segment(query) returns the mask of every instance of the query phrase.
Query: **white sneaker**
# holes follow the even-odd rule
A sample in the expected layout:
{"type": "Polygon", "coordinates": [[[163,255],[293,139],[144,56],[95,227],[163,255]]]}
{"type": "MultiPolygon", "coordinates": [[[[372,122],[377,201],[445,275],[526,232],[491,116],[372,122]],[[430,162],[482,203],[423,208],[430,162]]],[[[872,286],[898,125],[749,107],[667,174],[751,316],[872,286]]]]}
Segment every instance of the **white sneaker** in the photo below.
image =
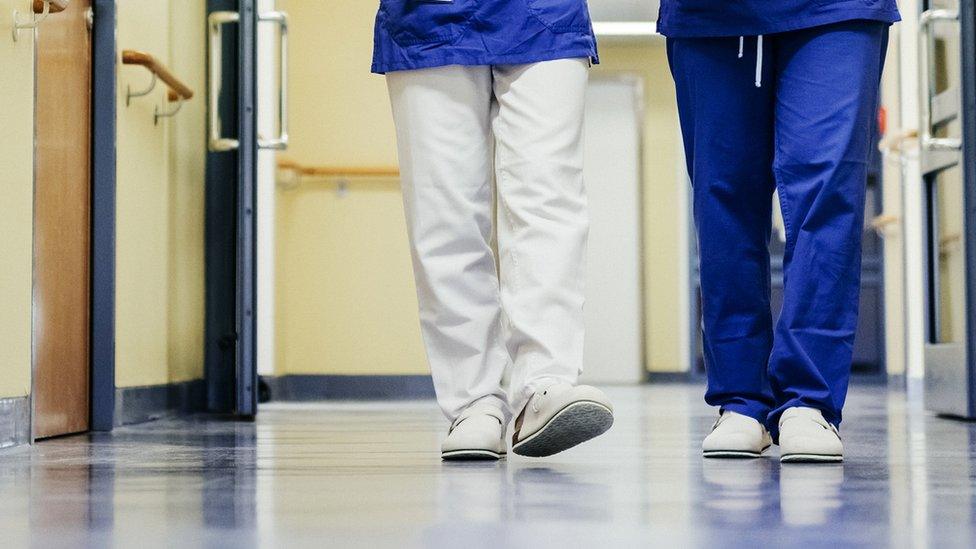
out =
{"type": "Polygon", "coordinates": [[[533,457],[544,457],[563,451],[606,432],[613,423],[612,406],[604,393],[598,389],[590,386],[573,386],[567,383],[558,383],[534,394],[517,417],[512,442],[513,452],[519,455],[533,457]]]}
{"type": "Polygon", "coordinates": [[[821,411],[814,408],[802,407],[790,407],[782,414],[779,423],[780,432],[779,439],[779,444],[781,448],[781,462],[785,463],[802,462],[839,462],[843,460],[843,446],[836,427],[823,418],[821,411]]]}
{"type": "Polygon", "coordinates": [[[451,426],[447,437],[442,444],[442,460],[497,460],[503,458],[506,454],[504,435],[505,421],[504,415],[498,407],[487,404],[475,403],[464,410],[451,426]]]}
{"type": "Polygon", "coordinates": [[[703,456],[709,458],[757,458],[772,445],[771,438],[766,428],[756,419],[732,411],[724,411],[715,422],[710,433],[704,440],[702,444],[703,456]]]}

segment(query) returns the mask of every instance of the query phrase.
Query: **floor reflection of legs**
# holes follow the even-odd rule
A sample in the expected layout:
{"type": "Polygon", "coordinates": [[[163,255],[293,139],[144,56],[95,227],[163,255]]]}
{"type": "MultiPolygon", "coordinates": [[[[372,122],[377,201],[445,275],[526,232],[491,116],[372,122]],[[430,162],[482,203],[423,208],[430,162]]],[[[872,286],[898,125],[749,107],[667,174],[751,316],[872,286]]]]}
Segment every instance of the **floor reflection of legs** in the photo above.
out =
{"type": "Polygon", "coordinates": [[[761,518],[764,509],[768,504],[768,498],[764,497],[775,483],[773,476],[773,465],[769,460],[751,461],[729,460],[705,460],[702,464],[702,474],[706,496],[706,506],[709,510],[709,516],[712,521],[734,523],[749,523],[761,518]]]}
{"type": "Polygon", "coordinates": [[[780,471],[780,505],[783,523],[792,526],[821,526],[832,524],[835,518],[842,510],[841,490],[844,480],[844,465],[834,464],[819,467],[805,466],[782,467],[780,471]]]}

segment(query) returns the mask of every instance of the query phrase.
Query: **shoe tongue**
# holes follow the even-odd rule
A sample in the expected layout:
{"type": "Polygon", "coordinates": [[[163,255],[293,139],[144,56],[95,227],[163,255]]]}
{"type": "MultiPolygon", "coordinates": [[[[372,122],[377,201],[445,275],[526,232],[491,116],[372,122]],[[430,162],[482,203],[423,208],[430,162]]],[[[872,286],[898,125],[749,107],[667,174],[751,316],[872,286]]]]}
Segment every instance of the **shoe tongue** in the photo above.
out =
{"type": "Polygon", "coordinates": [[[820,411],[814,408],[804,407],[795,407],[787,410],[783,416],[783,421],[795,417],[801,417],[815,422],[825,427],[829,427],[829,422],[826,421],[820,411]]]}
{"type": "Polygon", "coordinates": [[[465,419],[478,415],[487,415],[496,418],[500,423],[504,423],[504,414],[498,407],[487,404],[476,403],[463,411],[454,424],[455,426],[465,419]]]}
{"type": "Polygon", "coordinates": [[[758,421],[749,416],[729,411],[723,411],[716,424],[728,421],[738,424],[749,424],[758,423],[758,421]]]}

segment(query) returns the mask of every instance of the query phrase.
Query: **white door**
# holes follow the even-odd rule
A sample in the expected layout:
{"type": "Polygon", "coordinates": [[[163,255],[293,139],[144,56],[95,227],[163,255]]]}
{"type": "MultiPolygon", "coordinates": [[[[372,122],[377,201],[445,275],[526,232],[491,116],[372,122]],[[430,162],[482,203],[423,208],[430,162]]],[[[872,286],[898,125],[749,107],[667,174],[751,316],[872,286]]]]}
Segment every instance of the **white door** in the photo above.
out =
{"type": "MultiPolygon", "coordinates": [[[[258,148],[256,187],[257,200],[257,233],[256,238],[257,280],[256,284],[257,304],[256,339],[257,373],[262,376],[274,375],[275,337],[274,262],[276,167],[278,148],[258,148]]],[[[280,78],[280,30],[266,24],[257,26],[257,131],[260,138],[266,140],[280,130],[279,105],[282,82],[280,78]]],[[[260,14],[273,13],[276,9],[276,0],[258,0],[257,7],[260,14]]]]}
{"type": "Polygon", "coordinates": [[[591,217],[591,225],[588,251],[585,313],[586,333],[583,381],[590,383],[640,383],[644,378],[642,354],[643,338],[641,275],[641,195],[640,191],[641,121],[641,81],[635,78],[592,78],[588,89],[585,131],[585,178],[591,217]]]}

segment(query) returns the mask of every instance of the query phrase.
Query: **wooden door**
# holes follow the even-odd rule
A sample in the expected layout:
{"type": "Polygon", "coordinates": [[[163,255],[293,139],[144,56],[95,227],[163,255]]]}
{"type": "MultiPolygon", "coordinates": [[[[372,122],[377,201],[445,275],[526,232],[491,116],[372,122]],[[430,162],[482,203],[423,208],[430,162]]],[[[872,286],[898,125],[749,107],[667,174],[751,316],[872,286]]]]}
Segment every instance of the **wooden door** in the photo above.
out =
{"type": "Polygon", "coordinates": [[[36,108],[34,271],[33,310],[34,404],[33,429],[35,439],[89,430],[89,398],[90,276],[90,228],[91,48],[88,12],[92,0],[72,0],[63,12],[51,14],[40,26],[36,34],[36,108]]]}

